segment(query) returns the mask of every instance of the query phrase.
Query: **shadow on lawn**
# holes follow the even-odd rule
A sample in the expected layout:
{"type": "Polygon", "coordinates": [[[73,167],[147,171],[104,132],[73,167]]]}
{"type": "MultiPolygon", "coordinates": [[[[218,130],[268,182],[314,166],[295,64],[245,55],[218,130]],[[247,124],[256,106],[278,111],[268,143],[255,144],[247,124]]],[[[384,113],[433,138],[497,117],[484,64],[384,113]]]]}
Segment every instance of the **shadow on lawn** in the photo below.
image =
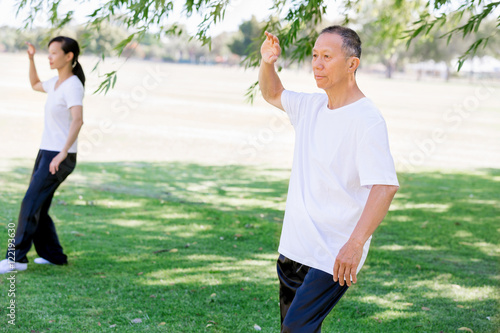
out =
{"type": "MultiPolygon", "coordinates": [[[[102,316],[107,310],[106,299],[126,300],[134,297],[148,305],[150,316],[162,322],[165,315],[176,316],[172,307],[181,309],[174,321],[185,320],[192,323],[193,331],[215,318],[219,323],[234,322],[246,327],[266,314],[275,325],[278,317],[277,286],[274,269],[289,176],[288,170],[274,170],[237,166],[204,166],[194,164],[125,162],[121,163],[80,163],[75,172],[58,190],[51,212],[55,218],[60,238],[70,258],[70,266],[57,269],[100,290],[109,290],[106,294],[86,288],[75,291],[69,304],[104,298],[82,312],[89,316],[102,316]],[[163,308],[154,310],[160,299],[163,308]],[[240,313],[247,313],[245,321],[240,313]],[[238,311],[241,317],[232,317],[238,311]]],[[[491,169],[465,173],[430,173],[399,174],[401,188],[386,219],[376,233],[366,265],[356,286],[352,288],[327,319],[324,330],[385,332],[413,331],[422,326],[431,330],[454,330],[463,326],[482,332],[494,332],[493,322],[485,318],[497,315],[493,310],[498,304],[498,226],[495,222],[500,214],[500,170],[491,169]]],[[[0,188],[0,226],[15,221],[25,188],[11,185],[0,188]]],[[[31,170],[20,166],[0,175],[3,185],[27,183],[31,170]]],[[[131,315],[125,306],[113,310],[118,319],[106,319],[125,324],[131,315]]],[[[32,271],[48,284],[52,275],[41,267],[32,271]]]]}

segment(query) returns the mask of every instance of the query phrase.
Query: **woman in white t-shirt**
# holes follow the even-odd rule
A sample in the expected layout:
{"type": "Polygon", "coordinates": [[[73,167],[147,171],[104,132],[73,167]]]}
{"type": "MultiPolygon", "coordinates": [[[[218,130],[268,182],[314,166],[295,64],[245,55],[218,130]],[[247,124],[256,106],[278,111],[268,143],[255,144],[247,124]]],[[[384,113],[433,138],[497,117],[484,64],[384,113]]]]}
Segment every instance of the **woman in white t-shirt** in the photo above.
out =
{"type": "Polygon", "coordinates": [[[28,42],[28,54],[30,63],[29,76],[32,88],[37,91],[48,93],[45,107],[44,128],[41,145],[35,164],[29,187],[23,200],[20,211],[17,228],[13,241],[9,242],[5,260],[0,261],[0,274],[9,272],[26,270],[28,261],[26,256],[33,243],[40,258],[35,258],[35,263],[60,265],[67,264],[67,259],[59,242],[54,224],[48,213],[54,193],[58,187],[74,169],[76,165],[77,138],[83,122],[82,113],[82,103],[84,92],[85,75],[81,66],[78,61],[80,50],[77,42],[71,38],[60,36],[52,39],[48,45],[50,68],[58,70],[58,76],[43,82],[39,79],[34,62],[35,47],[28,42]]]}

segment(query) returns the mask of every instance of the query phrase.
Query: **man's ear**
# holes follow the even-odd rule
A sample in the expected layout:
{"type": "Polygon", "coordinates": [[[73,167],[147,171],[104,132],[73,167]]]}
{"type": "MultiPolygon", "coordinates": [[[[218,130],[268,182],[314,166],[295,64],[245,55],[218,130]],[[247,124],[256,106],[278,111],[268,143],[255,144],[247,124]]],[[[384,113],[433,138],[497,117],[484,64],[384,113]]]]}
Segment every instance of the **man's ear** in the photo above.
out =
{"type": "Polygon", "coordinates": [[[359,66],[360,62],[360,59],[357,57],[353,56],[348,59],[348,72],[350,73],[354,73],[359,66]]]}

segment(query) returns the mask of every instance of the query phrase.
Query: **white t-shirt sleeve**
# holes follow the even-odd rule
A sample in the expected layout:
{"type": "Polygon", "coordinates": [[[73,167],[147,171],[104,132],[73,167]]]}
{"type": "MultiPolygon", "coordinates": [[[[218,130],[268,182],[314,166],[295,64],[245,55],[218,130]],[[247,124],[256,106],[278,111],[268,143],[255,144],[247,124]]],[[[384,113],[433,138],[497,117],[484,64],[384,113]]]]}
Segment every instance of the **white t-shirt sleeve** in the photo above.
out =
{"type": "Polygon", "coordinates": [[[64,90],[64,99],[66,103],[68,109],[74,106],[82,106],[83,104],[84,89],[83,86],[79,80],[78,81],[73,83],[66,88],[69,88],[64,90]]]}
{"type": "Polygon", "coordinates": [[[399,185],[392,156],[390,152],[387,130],[386,125],[384,121],[380,121],[368,129],[357,146],[356,162],[359,174],[360,186],[383,185],[399,185]]]}
{"type": "Polygon", "coordinates": [[[58,79],[58,77],[54,77],[50,79],[42,82],[42,86],[45,92],[48,93],[52,91],[54,87],[54,81],[58,79]]]}
{"type": "Polygon", "coordinates": [[[283,107],[287,114],[290,119],[292,126],[296,126],[300,118],[300,110],[303,110],[308,94],[303,93],[299,93],[287,90],[283,90],[281,97],[281,102],[283,107]]]}

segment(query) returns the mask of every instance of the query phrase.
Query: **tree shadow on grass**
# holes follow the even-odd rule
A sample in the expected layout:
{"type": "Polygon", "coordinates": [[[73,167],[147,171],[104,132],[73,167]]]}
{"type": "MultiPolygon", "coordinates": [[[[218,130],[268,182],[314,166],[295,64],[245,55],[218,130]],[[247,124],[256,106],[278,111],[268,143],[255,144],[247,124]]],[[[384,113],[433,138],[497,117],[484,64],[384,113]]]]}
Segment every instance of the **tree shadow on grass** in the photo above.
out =
{"type": "MultiPolygon", "coordinates": [[[[51,211],[70,262],[67,267],[37,267],[30,265],[29,271],[18,275],[19,317],[25,319],[19,328],[38,331],[49,329],[55,332],[113,330],[124,331],[219,332],[252,332],[256,323],[266,332],[276,332],[280,326],[275,263],[290,171],[236,166],[203,166],[197,164],[125,162],[120,163],[81,163],[56,194],[51,211]],[[132,319],[141,319],[141,323],[133,324],[132,319]]],[[[387,217],[374,236],[370,253],[357,285],[351,288],[325,322],[324,332],[352,332],[453,331],[460,327],[467,327],[479,332],[494,332],[498,326],[496,309],[498,304],[498,226],[495,222],[499,214],[499,170],[481,170],[470,173],[428,173],[400,174],[401,188],[387,217]]],[[[31,172],[27,162],[20,161],[12,170],[1,174],[0,205],[0,228],[15,219],[31,172]]],[[[0,241],[6,245],[6,236],[3,232],[0,241]]],[[[3,306],[0,315],[6,314],[3,306]]]]}

